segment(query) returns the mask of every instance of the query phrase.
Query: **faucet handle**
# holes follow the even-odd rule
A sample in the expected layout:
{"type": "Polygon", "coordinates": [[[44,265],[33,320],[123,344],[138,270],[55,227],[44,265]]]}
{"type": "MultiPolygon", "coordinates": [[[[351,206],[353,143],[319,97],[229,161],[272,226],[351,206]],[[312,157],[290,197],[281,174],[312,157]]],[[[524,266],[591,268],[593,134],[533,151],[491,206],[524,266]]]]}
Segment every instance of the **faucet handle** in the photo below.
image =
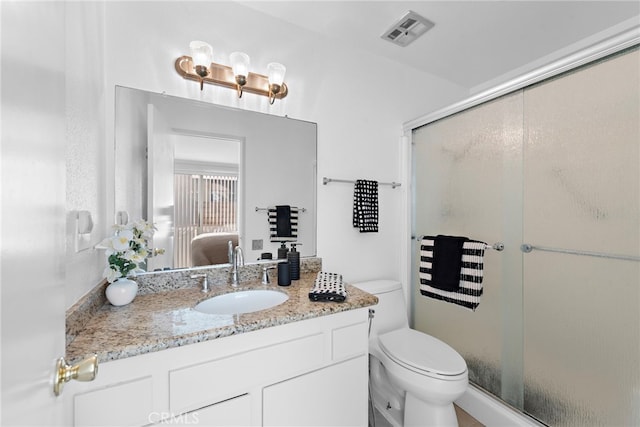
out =
{"type": "Polygon", "coordinates": [[[277,268],[274,266],[270,267],[263,267],[262,284],[266,284],[265,285],[270,283],[268,272],[268,270],[271,270],[277,268]]]}
{"type": "Polygon", "coordinates": [[[235,261],[234,256],[233,242],[230,239],[227,244],[228,248],[228,258],[229,264],[234,264],[235,261]]]}
{"type": "Polygon", "coordinates": [[[244,257],[242,248],[240,246],[236,246],[234,255],[235,259],[235,264],[238,266],[244,266],[244,257]]]}
{"type": "Polygon", "coordinates": [[[202,285],[202,292],[207,292],[209,291],[208,282],[208,276],[205,274],[195,274],[190,276],[190,277],[195,279],[198,278],[203,278],[202,285]]]}

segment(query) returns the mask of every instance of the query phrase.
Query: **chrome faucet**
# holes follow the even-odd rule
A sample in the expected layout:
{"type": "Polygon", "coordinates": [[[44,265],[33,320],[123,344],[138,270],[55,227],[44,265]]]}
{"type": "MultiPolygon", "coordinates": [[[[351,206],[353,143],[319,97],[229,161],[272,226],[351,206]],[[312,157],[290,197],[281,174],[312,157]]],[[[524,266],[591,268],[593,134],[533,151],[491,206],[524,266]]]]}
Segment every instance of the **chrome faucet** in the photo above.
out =
{"type": "Polygon", "coordinates": [[[243,252],[240,246],[236,246],[234,251],[230,251],[232,267],[231,280],[231,285],[236,287],[239,283],[239,271],[237,267],[244,266],[244,261],[243,252]]]}

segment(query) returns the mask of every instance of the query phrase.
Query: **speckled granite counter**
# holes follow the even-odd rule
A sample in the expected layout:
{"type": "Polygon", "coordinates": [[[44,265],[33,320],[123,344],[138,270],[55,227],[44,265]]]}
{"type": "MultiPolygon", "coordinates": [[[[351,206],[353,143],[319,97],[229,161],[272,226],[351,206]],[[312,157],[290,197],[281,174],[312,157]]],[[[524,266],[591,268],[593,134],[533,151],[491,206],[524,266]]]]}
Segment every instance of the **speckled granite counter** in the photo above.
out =
{"type": "Polygon", "coordinates": [[[96,310],[90,317],[82,322],[82,327],[67,344],[66,358],[72,363],[96,352],[100,362],[119,359],[179,346],[215,339],[349,310],[375,305],[378,298],[346,284],[348,296],[345,302],[311,302],[308,297],[316,276],[315,272],[302,273],[300,280],[292,282],[291,286],[281,287],[276,284],[262,285],[259,280],[251,279],[234,288],[229,285],[212,285],[209,293],[204,294],[199,286],[165,290],[159,292],[139,294],[131,304],[117,308],[107,302],[96,310]],[[287,301],[273,308],[256,312],[236,315],[214,315],[197,312],[192,308],[200,301],[225,293],[250,289],[268,289],[286,293],[290,297],[287,301]]]}

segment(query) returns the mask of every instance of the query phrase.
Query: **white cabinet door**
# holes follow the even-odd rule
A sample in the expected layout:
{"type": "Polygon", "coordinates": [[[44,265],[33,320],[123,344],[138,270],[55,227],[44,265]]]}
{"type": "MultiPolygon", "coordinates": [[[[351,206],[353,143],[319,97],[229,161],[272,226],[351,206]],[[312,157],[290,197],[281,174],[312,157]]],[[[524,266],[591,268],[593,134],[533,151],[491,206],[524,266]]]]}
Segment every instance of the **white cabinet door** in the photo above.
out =
{"type": "Polygon", "coordinates": [[[368,383],[367,366],[367,355],[358,357],[267,387],[263,391],[263,426],[367,426],[367,387],[368,383]]]}
{"type": "Polygon", "coordinates": [[[153,391],[153,381],[151,377],[145,377],[128,382],[106,387],[74,395],[74,426],[143,426],[161,418],[161,414],[154,412],[152,395],[153,391]]]}

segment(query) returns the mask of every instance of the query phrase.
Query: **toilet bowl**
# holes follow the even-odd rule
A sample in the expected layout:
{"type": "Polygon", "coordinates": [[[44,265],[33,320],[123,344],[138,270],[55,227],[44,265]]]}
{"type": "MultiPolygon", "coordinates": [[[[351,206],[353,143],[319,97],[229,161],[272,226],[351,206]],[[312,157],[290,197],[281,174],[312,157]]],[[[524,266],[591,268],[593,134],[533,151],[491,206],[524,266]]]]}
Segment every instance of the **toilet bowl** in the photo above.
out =
{"type": "Polygon", "coordinates": [[[369,340],[370,362],[370,386],[374,406],[393,426],[458,426],[453,402],[466,391],[468,384],[468,373],[465,361],[453,348],[436,338],[409,328],[401,284],[396,281],[386,280],[378,280],[353,284],[358,288],[377,296],[379,301],[375,307],[369,340]]]}

